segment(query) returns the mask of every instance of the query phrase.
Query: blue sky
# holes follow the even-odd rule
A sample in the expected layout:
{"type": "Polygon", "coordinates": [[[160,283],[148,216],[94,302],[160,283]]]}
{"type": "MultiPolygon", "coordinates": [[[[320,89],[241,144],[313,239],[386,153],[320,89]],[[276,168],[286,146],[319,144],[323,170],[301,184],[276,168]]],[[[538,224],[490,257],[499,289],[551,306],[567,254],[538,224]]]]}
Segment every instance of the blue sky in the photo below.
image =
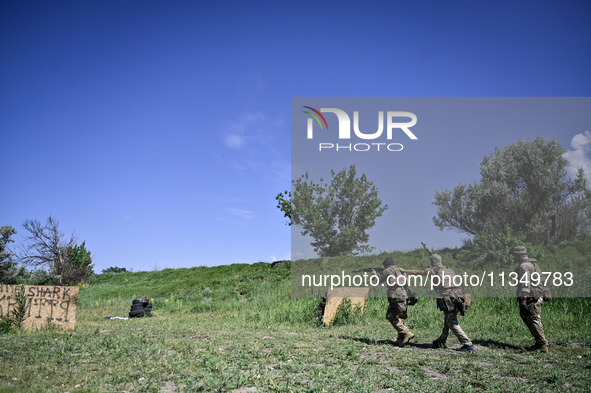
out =
{"type": "MultiPolygon", "coordinates": [[[[591,3],[578,1],[468,2],[371,2],[362,4],[337,2],[259,2],[255,4],[240,2],[0,2],[0,8],[0,119],[2,183],[0,197],[0,224],[17,228],[16,245],[22,244],[22,223],[26,218],[43,220],[52,213],[66,234],[74,231],[93,253],[97,273],[111,265],[148,271],[154,268],[246,263],[287,258],[291,254],[290,232],[275,204],[275,194],[290,187],[290,97],[498,97],[591,96],[591,23],[591,3]]],[[[559,137],[569,150],[572,137],[579,148],[571,155],[584,163],[588,156],[585,129],[566,130],[559,137]]],[[[474,179],[458,178],[445,185],[428,178],[433,190],[474,179]]],[[[443,240],[430,243],[457,245],[461,236],[452,232],[443,240]]],[[[476,137],[468,143],[485,152],[494,150],[476,137]]],[[[484,154],[476,154],[464,164],[477,166],[484,154]]],[[[395,246],[400,249],[414,248],[418,240],[395,246]]],[[[431,216],[435,213],[434,206],[421,206],[431,216]]]]}

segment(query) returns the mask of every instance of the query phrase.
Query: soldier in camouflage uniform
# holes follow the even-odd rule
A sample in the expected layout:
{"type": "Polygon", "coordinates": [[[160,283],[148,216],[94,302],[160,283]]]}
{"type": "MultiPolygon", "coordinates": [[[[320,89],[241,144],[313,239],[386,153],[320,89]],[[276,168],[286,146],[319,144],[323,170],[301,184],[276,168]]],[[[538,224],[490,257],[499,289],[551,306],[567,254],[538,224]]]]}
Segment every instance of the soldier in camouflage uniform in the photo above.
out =
{"type": "Polygon", "coordinates": [[[387,287],[387,296],[389,304],[387,311],[386,317],[398,333],[398,336],[395,345],[402,347],[408,343],[415,336],[405,324],[407,317],[407,286],[399,286],[396,282],[406,283],[406,276],[399,267],[395,265],[393,259],[388,257],[384,260],[383,265],[385,269],[379,275],[373,270],[373,275],[378,275],[381,283],[386,283],[387,287]],[[404,276],[404,279],[401,278],[397,280],[398,276],[404,276]]]}
{"type": "MultiPolygon", "coordinates": [[[[438,307],[444,314],[444,326],[441,334],[439,338],[433,342],[433,348],[445,348],[450,329],[458,339],[463,346],[457,350],[465,352],[474,352],[476,350],[471,341],[460,326],[457,317],[459,311],[463,316],[466,309],[464,296],[462,292],[459,288],[454,286],[452,281],[446,279],[441,281],[441,285],[435,287],[436,292],[441,296],[437,300],[438,307]]],[[[432,276],[436,275],[441,276],[452,277],[456,274],[451,267],[442,265],[441,255],[433,254],[428,250],[429,254],[430,268],[423,271],[423,274],[432,276]]]]}
{"type": "Polygon", "coordinates": [[[528,258],[526,249],[523,245],[512,248],[512,254],[514,258],[515,262],[519,264],[516,270],[518,277],[517,295],[520,313],[521,318],[530,331],[535,340],[535,344],[527,349],[533,351],[539,350],[544,353],[549,353],[548,342],[545,337],[543,327],[541,320],[541,307],[543,303],[543,297],[536,296],[536,291],[537,287],[531,285],[531,274],[537,271],[541,277],[541,270],[535,259],[528,258]],[[521,280],[524,275],[528,278],[525,280],[521,280]]]}

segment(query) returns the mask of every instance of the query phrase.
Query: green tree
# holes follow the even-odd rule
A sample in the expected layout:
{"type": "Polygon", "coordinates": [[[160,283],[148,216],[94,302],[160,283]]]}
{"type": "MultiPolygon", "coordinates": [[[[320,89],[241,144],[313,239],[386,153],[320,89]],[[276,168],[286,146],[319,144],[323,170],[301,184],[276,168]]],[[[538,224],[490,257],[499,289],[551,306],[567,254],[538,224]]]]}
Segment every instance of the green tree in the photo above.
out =
{"type": "Polygon", "coordinates": [[[13,257],[14,255],[7,247],[8,243],[15,241],[9,238],[18,232],[10,225],[0,227],[0,283],[7,284],[14,284],[19,271],[16,262],[13,257]]]}
{"type": "Polygon", "coordinates": [[[433,202],[438,208],[437,214],[432,221],[441,229],[452,229],[472,235],[485,234],[490,237],[502,234],[507,235],[507,226],[511,236],[522,238],[533,244],[544,244],[553,241],[577,238],[586,236],[590,222],[589,209],[591,194],[582,167],[579,171],[575,179],[568,179],[566,169],[568,162],[563,156],[566,151],[559,141],[547,140],[538,136],[535,140],[521,140],[500,148],[496,148],[494,152],[485,156],[480,165],[481,181],[456,186],[453,191],[445,189],[437,191],[433,202]]]}
{"type": "Polygon", "coordinates": [[[307,173],[300,178],[292,182],[294,190],[291,195],[290,206],[291,225],[302,227],[302,234],[311,236],[314,240],[311,244],[320,257],[330,256],[353,255],[370,251],[374,248],[366,244],[370,236],[365,232],[375,225],[375,219],[380,216],[387,208],[378,197],[378,192],[372,181],[368,181],[365,173],[357,179],[355,165],[351,165],[348,171],[344,169],[337,173],[331,170],[332,179],[330,184],[324,183],[322,178],[318,184],[310,180],[307,173]]]}
{"type": "Polygon", "coordinates": [[[285,191],[283,193],[279,193],[275,198],[278,202],[277,207],[278,208],[284,213],[284,217],[289,219],[289,220],[286,224],[290,226],[291,226],[291,217],[292,211],[291,196],[291,192],[285,191]],[[287,195],[287,199],[285,198],[287,195]]]}
{"type": "Polygon", "coordinates": [[[91,252],[86,249],[84,240],[81,245],[76,244],[72,246],[65,252],[67,256],[64,263],[60,265],[56,262],[51,264],[51,270],[54,277],[59,278],[62,285],[67,285],[76,284],[83,281],[87,281],[89,277],[93,274],[93,269],[94,265],[92,263],[91,252]]]}

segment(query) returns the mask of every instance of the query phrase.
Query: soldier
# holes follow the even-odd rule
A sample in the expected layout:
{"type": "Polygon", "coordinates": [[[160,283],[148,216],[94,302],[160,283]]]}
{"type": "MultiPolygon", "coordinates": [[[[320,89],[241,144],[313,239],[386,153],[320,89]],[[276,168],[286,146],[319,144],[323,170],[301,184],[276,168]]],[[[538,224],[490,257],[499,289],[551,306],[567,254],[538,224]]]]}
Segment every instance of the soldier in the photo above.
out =
{"type": "Polygon", "coordinates": [[[401,347],[407,344],[415,336],[405,324],[407,317],[407,285],[401,286],[397,283],[406,283],[406,276],[398,266],[396,266],[392,258],[388,257],[383,262],[384,269],[379,276],[374,270],[372,270],[372,274],[380,277],[380,283],[386,283],[387,287],[387,296],[389,304],[387,311],[386,317],[398,333],[398,336],[395,345],[401,347]],[[396,279],[400,276],[404,276],[404,279],[396,279]]]}
{"type": "Polygon", "coordinates": [[[441,285],[435,287],[435,289],[440,296],[437,300],[437,306],[444,314],[444,326],[440,337],[433,342],[433,348],[445,348],[447,339],[451,330],[463,346],[457,350],[464,352],[475,352],[476,350],[472,343],[459,324],[457,317],[458,312],[463,316],[467,308],[465,296],[460,289],[453,284],[453,279],[455,272],[451,267],[442,265],[441,255],[433,254],[427,249],[425,244],[422,243],[424,248],[428,251],[429,255],[430,268],[420,271],[414,271],[406,270],[407,273],[419,273],[433,276],[437,275],[442,278],[441,285]]]}
{"type": "Polygon", "coordinates": [[[536,271],[541,279],[541,270],[535,259],[528,258],[527,251],[524,246],[517,246],[512,249],[512,254],[514,258],[515,262],[519,264],[516,270],[518,277],[517,295],[520,313],[521,318],[530,331],[535,340],[535,344],[527,349],[530,351],[534,351],[538,350],[544,353],[549,353],[548,342],[545,337],[541,319],[541,307],[543,303],[543,298],[539,292],[539,287],[533,286],[531,276],[536,271]],[[526,280],[521,279],[526,275],[526,280]]]}

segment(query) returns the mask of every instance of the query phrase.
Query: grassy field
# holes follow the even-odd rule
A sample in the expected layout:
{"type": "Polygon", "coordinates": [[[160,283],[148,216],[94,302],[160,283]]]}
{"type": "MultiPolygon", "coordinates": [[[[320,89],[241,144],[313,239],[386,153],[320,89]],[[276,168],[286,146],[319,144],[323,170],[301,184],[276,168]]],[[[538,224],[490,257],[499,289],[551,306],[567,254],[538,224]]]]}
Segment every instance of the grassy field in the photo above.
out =
{"type": "MultiPolygon", "coordinates": [[[[591,301],[585,298],[557,299],[543,306],[542,317],[550,347],[551,354],[530,353],[522,349],[534,342],[520,319],[515,299],[476,298],[466,317],[460,317],[461,325],[478,348],[477,353],[461,353],[451,349],[433,350],[429,344],[439,336],[444,320],[433,299],[425,298],[409,309],[408,324],[417,337],[405,348],[394,347],[395,331],[385,319],[387,301],[383,298],[370,298],[364,315],[348,315],[340,326],[321,327],[315,312],[319,298],[291,299],[290,294],[290,263],[284,262],[272,265],[263,263],[101,275],[80,291],[76,328],[73,332],[50,329],[14,332],[0,336],[0,392],[172,392],[177,391],[292,392],[377,392],[400,391],[443,392],[504,391],[591,391],[591,301]],[[133,298],[146,296],[152,299],[154,316],[127,320],[106,320],[105,316],[127,316],[133,298]]],[[[450,337],[448,345],[460,347],[455,337],[450,337]]]]}

